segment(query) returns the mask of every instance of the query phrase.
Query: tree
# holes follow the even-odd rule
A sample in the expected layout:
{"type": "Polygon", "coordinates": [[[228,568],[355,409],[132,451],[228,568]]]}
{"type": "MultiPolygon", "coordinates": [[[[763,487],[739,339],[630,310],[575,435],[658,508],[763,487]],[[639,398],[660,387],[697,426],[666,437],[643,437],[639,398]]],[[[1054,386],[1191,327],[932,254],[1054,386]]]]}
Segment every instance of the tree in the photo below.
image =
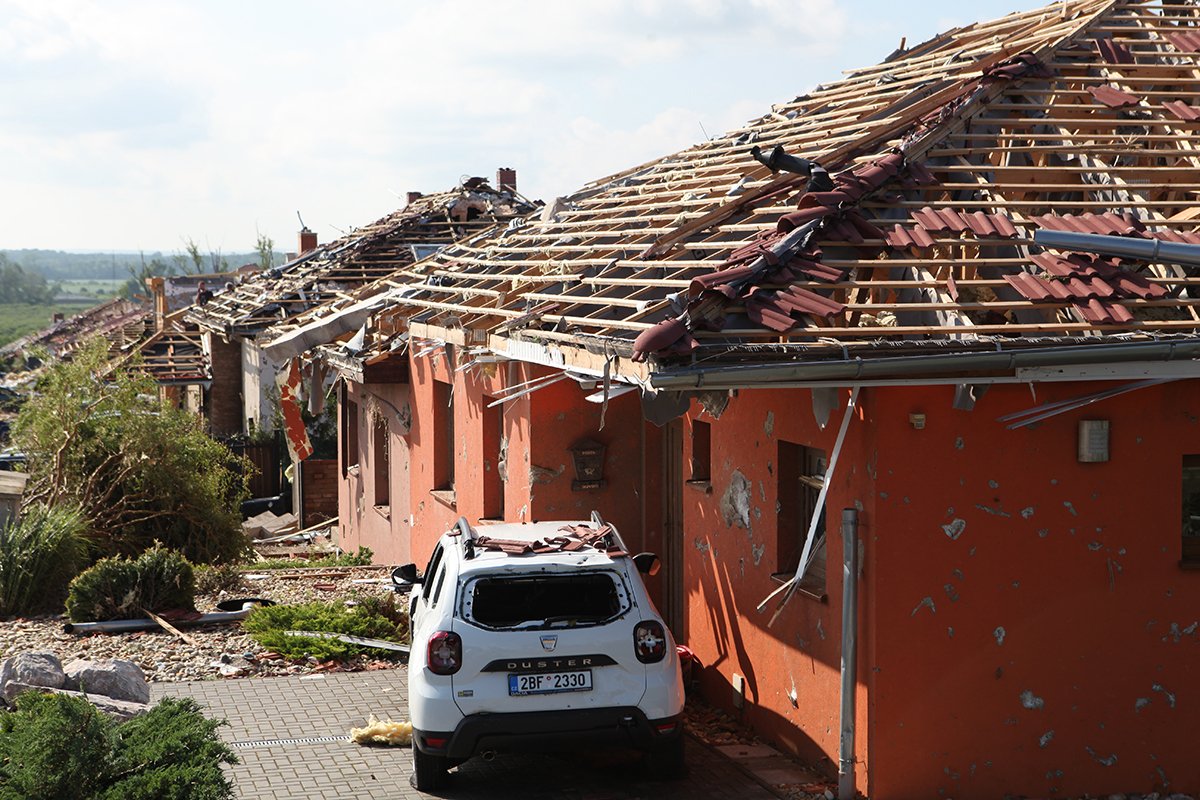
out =
{"type": "Polygon", "coordinates": [[[256,244],[256,250],[260,269],[264,271],[270,270],[274,264],[274,245],[273,240],[264,234],[258,232],[256,244]]]}
{"type": "Polygon", "coordinates": [[[38,384],[37,393],[24,405],[13,427],[13,442],[27,454],[30,477],[26,499],[49,504],[78,503],[89,521],[87,535],[99,555],[137,555],[157,541],[181,551],[193,562],[219,562],[239,559],[247,549],[239,512],[240,502],[247,497],[248,463],[202,431],[200,419],[159,399],[155,382],[133,367],[114,369],[107,361],[107,342],[98,336],[74,355],[73,361],[54,364],[38,384]]]}
{"type": "Polygon", "coordinates": [[[154,256],[148,263],[143,252],[140,256],[140,265],[136,268],[132,265],[128,266],[129,277],[121,288],[121,295],[130,298],[145,294],[148,290],[145,282],[152,277],[168,276],[174,273],[174,268],[159,256],[154,256]]]}
{"type": "Polygon", "coordinates": [[[58,286],[50,286],[42,275],[34,272],[26,272],[19,263],[10,260],[0,252],[0,304],[10,304],[21,303],[43,305],[51,304],[58,290],[58,286]]]}

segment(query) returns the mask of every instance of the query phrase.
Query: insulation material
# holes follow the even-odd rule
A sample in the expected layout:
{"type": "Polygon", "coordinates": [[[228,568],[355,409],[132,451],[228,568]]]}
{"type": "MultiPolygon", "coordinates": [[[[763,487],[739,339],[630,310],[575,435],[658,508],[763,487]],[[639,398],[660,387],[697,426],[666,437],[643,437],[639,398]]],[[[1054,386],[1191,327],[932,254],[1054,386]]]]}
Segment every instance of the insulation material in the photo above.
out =
{"type": "Polygon", "coordinates": [[[280,406],[283,415],[285,436],[289,453],[293,462],[302,461],[312,455],[313,449],[302,416],[301,396],[302,378],[300,368],[296,359],[292,359],[286,368],[277,372],[276,381],[279,390],[280,406]]]}
{"type": "Polygon", "coordinates": [[[359,728],[351,728],[350,735],[354,742],[361,745],[410,746],[412,738],[412,723],[405,721],[396,722],[390,719],[379,721],[375,715],[371,713],[365,727],[359,728]]]}

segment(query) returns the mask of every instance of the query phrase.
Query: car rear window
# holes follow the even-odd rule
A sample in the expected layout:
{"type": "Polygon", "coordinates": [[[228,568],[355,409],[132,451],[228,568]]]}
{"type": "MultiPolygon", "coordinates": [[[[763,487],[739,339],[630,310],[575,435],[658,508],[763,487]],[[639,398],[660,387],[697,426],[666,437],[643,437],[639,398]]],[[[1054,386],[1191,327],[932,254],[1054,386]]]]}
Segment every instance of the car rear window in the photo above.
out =
{"type": "Polygon", "coordinates": [[[614,576],[606,572],[588,573],[484,576],[474,579],[464,600],[464,618],[482,626],[496,629],[503,628],[569,627],[600,624],[622,614],[628,607],[626,596],[619,588],[614,576]]]}

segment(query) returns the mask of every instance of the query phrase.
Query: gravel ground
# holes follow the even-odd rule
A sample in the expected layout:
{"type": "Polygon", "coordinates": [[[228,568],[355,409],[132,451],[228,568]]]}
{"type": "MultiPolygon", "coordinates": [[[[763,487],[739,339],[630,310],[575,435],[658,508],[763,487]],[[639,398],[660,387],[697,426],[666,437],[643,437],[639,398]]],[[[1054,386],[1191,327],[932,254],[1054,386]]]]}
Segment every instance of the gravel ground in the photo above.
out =
{"type": "MultiPolygon", "coordinates": [[[[0,621],[0,660],[20,652],[47,651],[55,653],[64,663],[76,658],[121,658],[139,663],[150,681],[185,681],[227,677],[296,675],[324,671],[372,669],[392,666],[392,662],[361,658],[341,664],[285,660],[265,651],[236,623],[182,629],[194,646],[165,631],[83,635],[63,633],[64,616],[0,621]]],[[[325,600],[352,600],[357,594],[388,594],[387,583],[355,584],[355,580],[388,579],[390,567],[352,567],[348,568],[310,568],[243,573],[246,589],[242,592],[196,596],[196,609],[202,612],[216,611],[215,603],[235,597],[267,598],[281,604],[325,600]]]]}

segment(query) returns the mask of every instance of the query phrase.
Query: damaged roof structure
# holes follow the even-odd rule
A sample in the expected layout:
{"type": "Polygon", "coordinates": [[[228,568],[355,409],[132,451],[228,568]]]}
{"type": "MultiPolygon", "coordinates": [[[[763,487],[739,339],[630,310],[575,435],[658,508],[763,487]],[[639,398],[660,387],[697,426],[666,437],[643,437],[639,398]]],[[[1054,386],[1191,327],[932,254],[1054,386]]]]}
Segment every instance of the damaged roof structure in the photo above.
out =
{"type": "Polygon", "coordinates": [[[1074,0],[949,32],[778,106],[738,130],[602,180],[555,201],[541,216],[485,240],[460,242],[345,299],[370,311],[372,322],[351,349],[360,362],[382,357],[409,333],[484,347],[517,358],[604,374],[658,391],[789,382],[927,377],[967,371],[1003,378],[1021,364],[1192,356],[1200,352],[1195,270],[1166,255],[1166,243],[1200,244],[1195,200],[1200,174],[1190,139],[1200,115],[1194,7],[1189,4],[1074,0]],[[1096,234],[1147,244],[1141,255],[1102,251],[1103,240],[1042,245],[1035,237],[1046,231],[1096,234]]]}
{"type": "Polygon", "coordinates": [[[513,217],[530,213],[535,206],[515,192],[515,172],[501,169],[500,175],[508,181],[497,189],[490,186],[483,178],[470,178],[452,190],[426,195],[413,194],[406,206],[335,241],[304,253],[289,263],[259,274],[201,306],[193,307],[186,317],[206,330],[226,336],[253,336],[272,326],[286,325],[321,305],[353,302],[358,287],[395,273],[437,249],[490,228],[513,217]]]}

